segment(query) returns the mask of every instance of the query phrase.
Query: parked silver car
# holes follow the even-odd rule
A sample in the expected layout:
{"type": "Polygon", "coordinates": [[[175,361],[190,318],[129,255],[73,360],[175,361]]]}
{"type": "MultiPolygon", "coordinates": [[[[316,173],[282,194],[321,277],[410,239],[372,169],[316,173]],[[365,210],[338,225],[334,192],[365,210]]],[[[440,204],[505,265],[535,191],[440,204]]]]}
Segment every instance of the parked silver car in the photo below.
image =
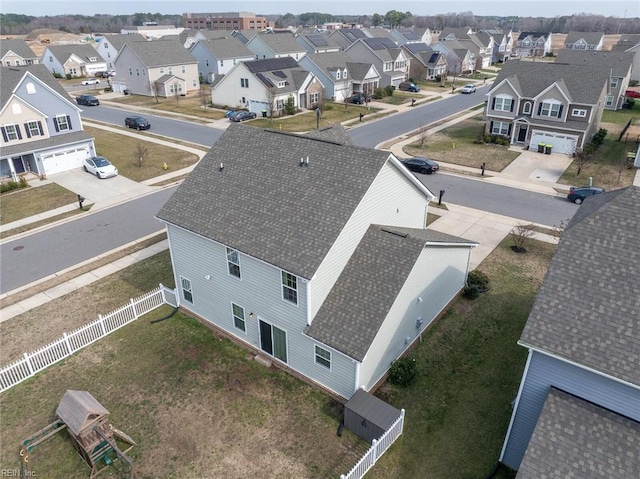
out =
{"type": "Polygon", "coordinates": [[[103,156],[96,156],[84,160],[84,164],[83,166],[85,171],[95,175],[101,179],[117,176],[118,172],[117,168],[112,164],[103,156]]]}

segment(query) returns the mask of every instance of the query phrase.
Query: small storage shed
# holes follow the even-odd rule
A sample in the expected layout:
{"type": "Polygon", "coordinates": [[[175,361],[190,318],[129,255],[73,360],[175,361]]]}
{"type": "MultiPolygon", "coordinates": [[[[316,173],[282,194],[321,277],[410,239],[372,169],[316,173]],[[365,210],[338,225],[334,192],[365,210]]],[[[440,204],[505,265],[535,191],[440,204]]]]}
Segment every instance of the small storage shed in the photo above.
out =
{"type": "Polygon", "coordinates": [[[395,408],[382,400],[363,390],[359,389],[349,400],[345,405],[344,420],[345,427],[363,439],[370,443],[375,439],[379,439],[393,424],[401,416],[401,411],[395,408]]]}

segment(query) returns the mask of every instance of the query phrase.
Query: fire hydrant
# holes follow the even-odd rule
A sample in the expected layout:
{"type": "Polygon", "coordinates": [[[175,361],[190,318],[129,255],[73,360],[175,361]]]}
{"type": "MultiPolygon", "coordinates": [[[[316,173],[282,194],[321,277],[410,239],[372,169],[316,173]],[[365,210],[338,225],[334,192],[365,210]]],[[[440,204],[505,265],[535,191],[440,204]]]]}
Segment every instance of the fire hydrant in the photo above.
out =
{"type": "Polygon", "coordinates": [[[162,170],[167,170],[168,168],[168,166],[166,162],[164,162],[162,168],[164,169],[162,170]]]}

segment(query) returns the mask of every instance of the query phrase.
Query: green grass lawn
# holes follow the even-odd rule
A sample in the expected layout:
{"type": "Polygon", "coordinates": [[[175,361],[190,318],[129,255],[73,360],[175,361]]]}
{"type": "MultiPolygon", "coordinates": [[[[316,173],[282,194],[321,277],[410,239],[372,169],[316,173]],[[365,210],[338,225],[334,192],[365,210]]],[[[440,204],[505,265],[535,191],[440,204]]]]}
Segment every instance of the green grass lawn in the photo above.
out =
{"type": "MultiPolygon", "coordinates": [[[[419,379],[407,389],[384,384],[378,394],[397,408],[406,408],[405,432],[366,477],[375,479],[418,478],[484,478],[497,462],[511,415],[511,401],[515,398],[526,359],[526,349],[516,345],[555,248],[549,244],[531,241],[526,254],[514,254],[510,248],[511,242],[507,238],[478,268],[490,277],[490,292],[471,302],[460,297],[437,324],[424,335],[421,342],[410,354],[418,363],[419,379]]],[[[501,471],[501,478],[514,477],[510,471],[501,471]]]]}
{"type": "Polygon", "coordinates": [[[403,91],[395,90],[392,96],[387,96],[373,101],[390,104],[391,105],[396,105],[410,104],[412,99],[416,99],[416,102],[423,100],[423,96],[418,93],[412,93],[403,91]]]}
{"type": "Polygon", "coordinates": [[[203,96],[196,92],[188,95],[184,97],[180,96],[176,101],[175,97],[166,98],[158,97],[158,99],[150,96],[136,95],[124,95],[120,97],[107,100],[127,105],[132,105],[144,107],[160,111],[165,111],[185,114],[200,117],[204,120],[217,120],[225,117],[226,110],[205,106],[211,104],[211,98],[210,94],[203,96]]]}
{"type": "Polygon", "coordinates": [[[517,157],[519,153],[515,151],[511,151],[505,146],[475,144],[479,132],[484,126],[484,122],[479,115],[451,126],[434,134],[424,138],[424,143],[420,147],[420,140],[404,147],[404,152],[413,156],[427,156],[439,161],[465,166],[479,168],[482,162],[486,162],[486,169],[493,171],[501,171],[517,157]]]}
{"type": "Polygon", "coordinates": [[[4,225],[18,220],[77,202],[77,195],[74,193],[54,183],[50,183],[45,185],[34,187],[29,187],[4,193],[0,197],[0,224],[4,225]]]}

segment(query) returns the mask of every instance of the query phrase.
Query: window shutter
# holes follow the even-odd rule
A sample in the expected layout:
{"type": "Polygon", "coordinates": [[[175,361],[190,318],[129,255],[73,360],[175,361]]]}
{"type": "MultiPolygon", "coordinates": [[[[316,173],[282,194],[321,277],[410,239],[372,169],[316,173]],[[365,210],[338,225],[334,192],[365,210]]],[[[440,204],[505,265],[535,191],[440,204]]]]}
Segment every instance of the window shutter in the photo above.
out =
{"type": "Polygon", "coordinates": [[[25,123],[24,125],[27,138],[31,138],[31,135],[30,130],[28,124],[29,123],[25,123]]]}
{"type": "Polygon", "coordinates": [[[39,121],[37,122],[39,130],[41,137],[43,134],[43,130],[41,121],[39,121]]]}
{"type": "Polygon", "coordinates": [[[20,129],[20,127],[17,123],[15,126],[17,135],[19,140],[23,139],[22,138],[22,135],[20,129]]]}
{"type": "Polygon", "coordinates": [[[73,129],[72,128],[72,125],[70,120],[70,116],[68,116],[66,117],[69,130],[73,129]]]}
{"type": "Polygon", "coordinates": [[[492,109],[495,109],[496,98],[494,97],[492,100],[492,109]]]}
{"type": "Polygon", "coordinates": [[[542,107],[542,103],[540,103],[539,106],[538,111],[538,115],[542,114],[541,113],[542,107]]]}
{"type": "Polygon", "coordinates": [[[493,133],[494,123],[492,120],[490,123],[490,133],[493,133]]]}
{"type": "Polygon", "coordinates": [[[508,127],[508,131],[507,136],[510,136],[512,131],[512,124],[510,123],[508,127]]]}
{"type": "Polygon", "coordinates": [[[57,132],[61,131],[59,129],[57,118],[53,118],[54,128],[55,126],[55,131],[57,132]]]}
{"type": "Polygon", "coordinates": [[[7,142],[8,142],[8,138],[5,127],[0,127],[4,141],[7,142]]]}
{"type": "Polygon", "coordinates": [[[561,118],[562,117],[563,105],[560,105],[560,107],[558,113],[558,118],[561,118]]]}
{"type": "Polygon", "coordinates": [[[510,112],[513,112],[514,110],[514,106],[515,102],[516,101],[512,100],[511,99],[510,112]]]}

